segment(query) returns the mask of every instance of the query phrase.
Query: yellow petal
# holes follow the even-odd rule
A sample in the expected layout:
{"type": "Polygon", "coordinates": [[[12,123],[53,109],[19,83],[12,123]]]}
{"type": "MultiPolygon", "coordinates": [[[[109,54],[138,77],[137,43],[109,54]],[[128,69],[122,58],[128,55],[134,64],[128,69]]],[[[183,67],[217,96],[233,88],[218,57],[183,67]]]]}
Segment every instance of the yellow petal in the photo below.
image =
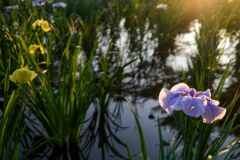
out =
{"type": "Polygon", "coordinates": [[[26,83],[31,80],[32,73],[30,72],[25,71],[21,70],[23,71],[18,71],[17,80],[18,83],[26,83]]]}
{"type": "Polygon", "coordinates": [[[17,74],[18,74],[15,70],[12,75],[10,75],[9,79],[14,82],[17,82],[17,74]]]}
{"type": "Polygon", "coordinates": [[[43,54],[44,54],[45,51],[43,46],[41,45],[39,45],[39,47],[42,55],[43,54]]]}
{"type": "Polygon", "coordinates": [[[29,50],[30,54],[34,54],[37,48],[39,48],[39,45],[33,44],[35,45],[31,45],[29,48],[29,50]]]}
{"type": "Polygon", "coordinates": [[[47,32],[51,29],[48,22],[42,19],[40,20],[36,20],[32,25],[34,30],[36,27],[37,26],[41,27],[44,32],[47,32]]]}
{"type": "Polygon", "coordinates": [[[35,21],[32,25],[32,26],[35,31],[35,27],[36,29],[37,24],[35,21]]]}
{"type": "Polygon", "coordinates": [[[13,74],[9,76],[11,77],[9,77],[11,81],[18,83],[28,83],[26,82],[31,81],[38,75],[33,71],[28,70],[28,68],[26,65],[24,68],[18,69],[12,73],[13,74]]]}
{"type": "Polygon", "coordinates": [[[36,26],[40,26],[41,21],[40,20],[36,20],[32,25],[34,30],[36,27],[36,26]]]}
{"type": "Polygon", "coordinates": [[[27,72],[29,71],[27,66],[26,66],[23,68],[19,69],[19,70],[27,72]]]}
{"type": "Polygon", "coordinates": [[[47,32],[51,29],[47,21],[42,21],[41,24],[42,30],[45,32],[47,32]]]}
{"type": "Polygon", "coordinates": [[[31,72],[31,80],[30,78],[31,82],[34,78],[37,78],[35,77],[39,74],[37,74],[33,71],[29,71],[31,72]]]}

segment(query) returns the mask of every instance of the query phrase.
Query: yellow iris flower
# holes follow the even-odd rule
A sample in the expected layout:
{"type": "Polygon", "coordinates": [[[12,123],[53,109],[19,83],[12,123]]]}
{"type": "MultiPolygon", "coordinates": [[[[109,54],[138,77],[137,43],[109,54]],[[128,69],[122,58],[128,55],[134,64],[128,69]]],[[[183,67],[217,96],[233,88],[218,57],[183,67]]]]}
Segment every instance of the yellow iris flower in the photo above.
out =
{"type": "Polygon", "coordinates": [[[41,52],[41,54],[44,54],[44,49],[42,45],[38,45],[34,44],[35,45],[31,45],[29,48],[30,55],[31,54],[33,54],[37,51],[35,50],[39,48],[41,52]]]}
{"type": "Polygon", "coordinates": [[[18,69],[12,73],[13,74],[9,76],[10,80],[16,83],[28,83],[26,82],[31,81],[38,75],[33,71],[29,70],[27,66],[23,67],[25,68],[18,69]]]}
{"type": "Polygon", "coordinates": [[[37,26],[41,27],[44,32],[47,32],[51,29],[48,22],[42,19],[40,20],[36,20],[32,25],[34,30],[37,26]]]}

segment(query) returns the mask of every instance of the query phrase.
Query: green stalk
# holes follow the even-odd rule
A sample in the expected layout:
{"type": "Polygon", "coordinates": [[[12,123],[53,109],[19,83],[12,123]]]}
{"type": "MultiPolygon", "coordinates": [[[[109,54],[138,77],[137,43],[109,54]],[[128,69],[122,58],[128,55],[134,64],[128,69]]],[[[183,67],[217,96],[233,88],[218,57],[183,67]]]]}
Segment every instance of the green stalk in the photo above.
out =
{"type": "Polygon", "coordinates": [[[132,153],[131,155],[130,149],[126,140],[126,146],[128,154],[129,160],[133,160],[132,153]]]}
{"type": "Polygon", "coordinates": [[[189,122],[188,121],[189,119],[187,115],[185,117],[184,132],[184,136],[183,134],[184,138],[184,148],[183,159],[186,159],[188,154],[188,152],[190,152],[189,148],[188,144],[189,146],[188,135],[189,137],[188,131],[189,133],[188,124],[189,122]]]}
{"type": "Polygon", "coordinates": [[[128,103],[131,109],[134,116],[135,120],[137,124],[139,136],[141,149],[142,153],[142,160],[148,160],[147,153],[146,145],[143,131],[141,125],[139,121],[136,113],[134,108],[130,102],[126,97],[124,97],[125,99],[128,103]]]}
{"type": "Polygon", "coordinates": [[[159,151],[159,160],[164,160],[165,159],[164,150],[163,140],[161,128],[160,124],[160,120],[158,117],[158,125],[159,139],[159,146],[160,144],[159,151]]]}

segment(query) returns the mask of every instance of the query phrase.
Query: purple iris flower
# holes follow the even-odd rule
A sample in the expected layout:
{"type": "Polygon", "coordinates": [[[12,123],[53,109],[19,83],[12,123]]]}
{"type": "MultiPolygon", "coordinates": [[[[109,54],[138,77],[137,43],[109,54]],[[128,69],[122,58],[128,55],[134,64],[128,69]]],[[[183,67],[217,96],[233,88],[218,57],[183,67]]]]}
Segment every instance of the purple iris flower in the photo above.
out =
{"type": "Polygon", "coordinates": [[[193,117],[197,117],[202,116],[204,124],[205,123],[212,123],[215,121],[223,118],[226,112],[225,108],[218,107],[219,102],[211,99],[211,94],[209,89],[204,92],[198,92],[194,89],[183,83],[180,83],[172,87],[170,91],[164,88],[160,91],[159,98],[159,102],[161,106],[168,114],[173,114],[171,113],[175,110],[181,110],[187,115],[193,117]]]}
{"type": "Polygon", "coordinates": [[[55,3],[51,6],[54,8],[57,7],[61,7],[65,8],[67,5],[67,4],[63,2],[58,2],[60,3],[55,3]]]}
{"type": "Polygon", "coordinates": [[[39,6],[45,5],[46,1],[44,0],[37,0],[32,2],[32,6],[38,5],[39,6]]]}

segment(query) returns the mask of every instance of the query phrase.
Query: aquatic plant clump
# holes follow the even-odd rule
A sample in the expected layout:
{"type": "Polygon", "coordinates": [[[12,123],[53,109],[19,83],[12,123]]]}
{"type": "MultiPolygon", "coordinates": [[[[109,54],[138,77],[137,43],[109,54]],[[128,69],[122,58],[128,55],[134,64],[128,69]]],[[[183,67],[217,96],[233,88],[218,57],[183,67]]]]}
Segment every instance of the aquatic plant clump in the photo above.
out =
{"type": "Polygon", "coordinates": [[[160,91],[159,98],[159,102],[161,106],[168,114],[172,114],[174,110],[178,110],[178,111],[182,110],[186,115],[197,118],[197,117],[202,116],[204,124],[205,123],[212,123],[217,120],[221,119],[225,116],[226,110],[227,109],[216,106],[219,105],[219,101],[218,101],[211,99],[211,94],[209,89],[204,92],[198,92],[194,89],[183,83],[180,83],[172,87],[170,91],[164,88],[160,91]]]}

